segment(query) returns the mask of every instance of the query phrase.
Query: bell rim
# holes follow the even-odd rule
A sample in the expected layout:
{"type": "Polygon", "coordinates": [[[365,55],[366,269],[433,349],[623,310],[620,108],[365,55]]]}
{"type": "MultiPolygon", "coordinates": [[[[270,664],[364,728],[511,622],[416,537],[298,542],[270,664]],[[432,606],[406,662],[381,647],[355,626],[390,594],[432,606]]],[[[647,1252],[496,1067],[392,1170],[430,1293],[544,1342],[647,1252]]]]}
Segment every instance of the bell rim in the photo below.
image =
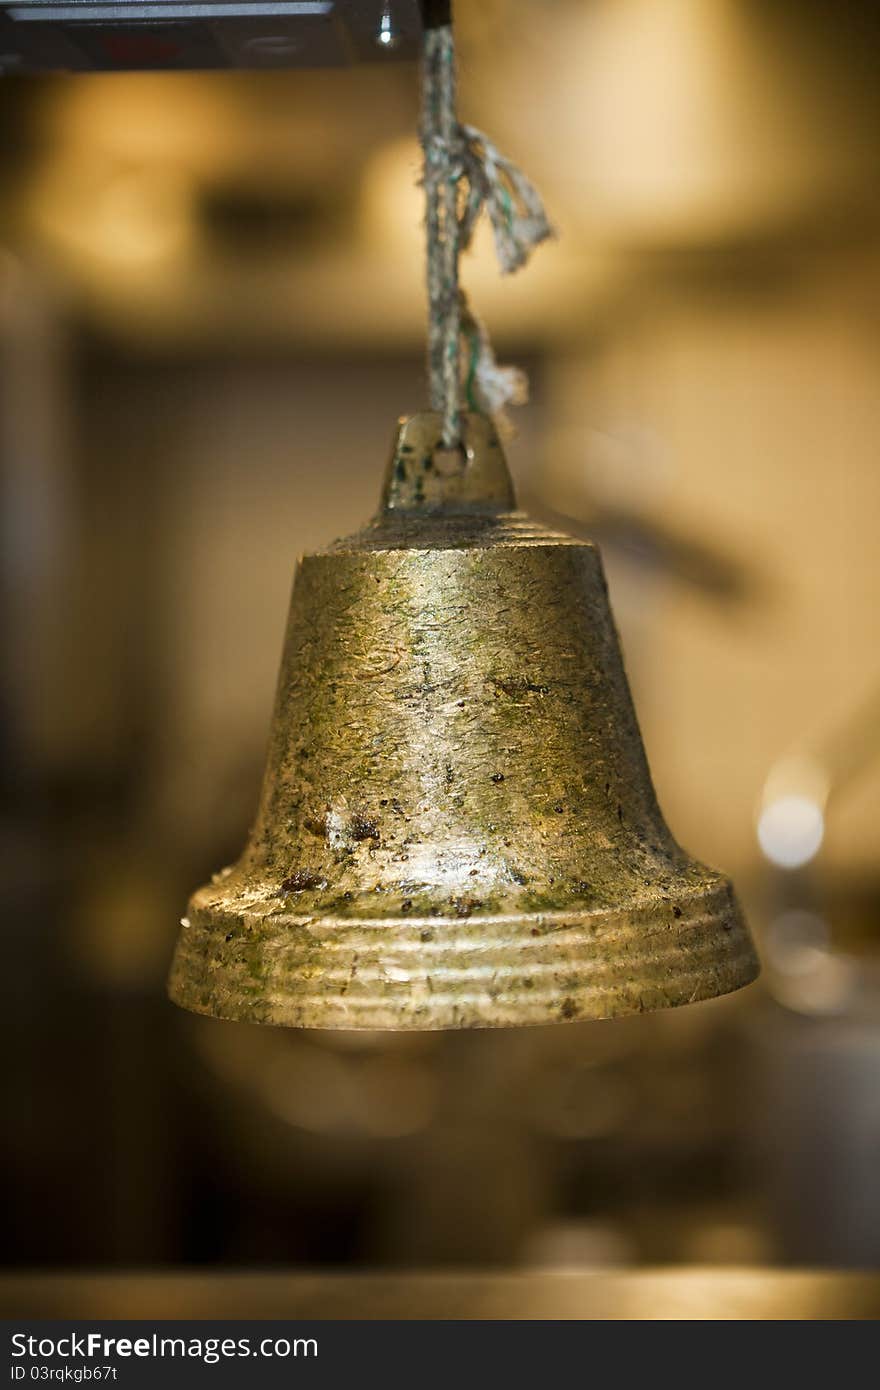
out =
{"type": "MultiPolygon", "coordinates": [[[[192,1013],[228,1020],[323,1031],[391,1031],[416,1032],[530,1026],[601,1020],[681,1006],[727,995],[755,981],[761,965],[728,880],[719,879],[717,886],[691,893],[680,918],[662,915],[666,900],[624,908],[526,913],[475,914],[467,918],[440,917],[324,918],[225,910],[217,904],[201,909],[191,903],[169,978],[169,998],[192,1013]],[[248,918],[266,930],[267,959],[278,961],[286,932],[319,930],[323,936],[313,944],[320,968],[294,961],[269,984],[264,976],[256,986],[223,962],[224,926],[248,918]],[[367,936],[374,935],[379,971],[396,950],[399,979],[379,977],[370,960],[361,966],[360,994],[347,995],[348,977],[367,936]],[[505,953],[503,988],[491,957],[494,948],[505,953]],[[474,931],[497,928],[497,941],[479,940],[474,931]],[[433,992],[427,981],[435,976],[449,987],[433,992]],[[322,984],[310,991],[306,982],[315,973],[322,984]],[[491,987],[474,987],[474,981],[491,977],[491,987]],[[546,988],[534,987],[540,975],[546,988]],[[424,932],[437,933],[428,943],[424,932]]],[[[689,895],[678,893],[675,904],[686,904],[689,895]]]]}

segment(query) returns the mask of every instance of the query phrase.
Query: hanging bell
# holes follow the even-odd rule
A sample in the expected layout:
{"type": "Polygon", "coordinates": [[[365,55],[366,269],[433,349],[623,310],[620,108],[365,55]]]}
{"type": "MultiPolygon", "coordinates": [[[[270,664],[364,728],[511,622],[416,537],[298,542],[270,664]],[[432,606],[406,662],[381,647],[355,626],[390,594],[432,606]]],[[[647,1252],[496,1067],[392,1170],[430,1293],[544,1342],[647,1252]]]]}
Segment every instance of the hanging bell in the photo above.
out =
{"type": "Polygon", "coordinates": [[[229,1019],[311,1028],[442,1029],[593,1019],[683,1004],[729,992],[755,979],[758,964],[729,881],[686,855],[673,839],[658,808],[630,696],[597,548],[545,530],[517,511],[503,452],[488,418],[465,416],[461,451],[441,451],[441,417],[427,412],[401,422],[379,514],[363,531],[301,561],[296,578],[257,822],[241,859],[193,896],[182,924],[169,984],[172,1000],[193,1011],[229,1019]]]}

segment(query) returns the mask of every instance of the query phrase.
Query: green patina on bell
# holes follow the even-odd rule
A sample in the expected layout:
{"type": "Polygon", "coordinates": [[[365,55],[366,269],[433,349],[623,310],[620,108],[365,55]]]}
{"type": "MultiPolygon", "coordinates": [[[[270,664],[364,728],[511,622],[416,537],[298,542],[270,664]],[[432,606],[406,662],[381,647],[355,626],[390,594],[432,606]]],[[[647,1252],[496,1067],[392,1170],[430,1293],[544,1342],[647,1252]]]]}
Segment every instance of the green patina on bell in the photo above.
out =
{"type": "Polygon", "coordinates": [[[170,978],[170,997],[185,1008],[216,1017],[307,1028],[444,1029],[601,1018],[687,1003],[730,992],[756,978],[758,963],[729,881],[686,855],[670,835],[657,804],[629,692],[597,548],[545,530],[518,511],[502,450],[487,418],[467,415],[460,455],[440,452],[440,416],[424,412],[401,423],[379,514],[364,530],[300,561],[295,581],[265,777],[256,824],[241,859],[193,896],[183,922],[170,978]]]}

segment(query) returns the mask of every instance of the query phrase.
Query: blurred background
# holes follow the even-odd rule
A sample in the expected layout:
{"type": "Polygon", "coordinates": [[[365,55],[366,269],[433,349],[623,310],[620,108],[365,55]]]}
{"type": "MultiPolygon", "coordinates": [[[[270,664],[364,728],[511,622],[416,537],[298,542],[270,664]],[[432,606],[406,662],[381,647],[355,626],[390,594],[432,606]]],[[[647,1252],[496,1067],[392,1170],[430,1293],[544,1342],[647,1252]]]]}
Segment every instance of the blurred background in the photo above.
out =
{"type": "Polygon", "coordinates": [[[423,406],[424,303],[414,64],[271,73],[19,77],[0,77],[0,475],[2,479],[2,1041],[6,1059],[3,1261],[17,1267],[213,1266],[602,1268],[653,1264],[880,1265],[880,467],[879,15],[875,4],[740,0],[458,0],[462,117],[488,130],[539,185],[561,234],[521,277],[502,282],[483,237],[464,274],[501,357],[529,368],[533,395],[509,452],[522,498],[535,512],[601,542],[655,783],[671,826],[690,851],[733,875],[762,948],[764,979],[739,997],[619,1022],[457,1035],[314,1035],[223,1024],[178,1013],[164,1000],[164,978],[187,893],[239,852],[256,803],[294,560],[356,527],[373,511],[396,416],[423,406]]]}

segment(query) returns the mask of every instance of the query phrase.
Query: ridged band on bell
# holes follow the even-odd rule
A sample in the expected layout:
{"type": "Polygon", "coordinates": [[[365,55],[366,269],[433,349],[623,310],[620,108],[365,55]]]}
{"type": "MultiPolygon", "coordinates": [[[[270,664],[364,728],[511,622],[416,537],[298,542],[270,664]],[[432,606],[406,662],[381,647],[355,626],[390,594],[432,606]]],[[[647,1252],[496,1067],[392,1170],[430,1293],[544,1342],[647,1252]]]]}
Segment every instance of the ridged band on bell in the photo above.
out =
{"type": "Polygon", "coordinates": [[[440,418],[426,413],[401,422],[379,515],[365,530],[301,561],[296,574],[262,796],[255,826],[241,859],[193,896],[180,934],[169,986],[174,1001],[198,1012],[231,1019],[313,1028],[426,1029],[513,1025],[596,1018],[683,1004],[729,992],[755,979],[758,964],[729,881],[687,856],[670,835],[657,805],[630,696],[597,548],[545,530],[517,512],[504,457],[489,421],[467,416],[462,457],[439,453],[440,418]]]}

